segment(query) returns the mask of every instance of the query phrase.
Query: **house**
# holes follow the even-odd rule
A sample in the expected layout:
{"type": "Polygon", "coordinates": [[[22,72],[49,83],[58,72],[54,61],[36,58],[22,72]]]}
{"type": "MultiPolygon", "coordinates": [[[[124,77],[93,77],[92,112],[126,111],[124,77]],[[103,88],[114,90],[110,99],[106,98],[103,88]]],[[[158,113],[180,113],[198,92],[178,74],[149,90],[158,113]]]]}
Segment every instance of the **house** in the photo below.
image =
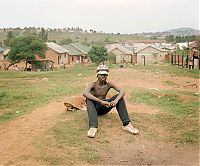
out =
{"type": "Polygon", "coordinates": [[[69,57],[69,61],[70,65],[72,63],[78,63],[83,62],[84,56],[84,54],[83,53],[72,46],[70,45],[62,45],[62,47],[68,50],[69,57]]]}
{"type": "Polygon", "coordinates": [[[55,43],[51,42],[47,42],[46,44],[47,44],[48,49],[45,54],[46,60],[49,60],[54,62],[55,68],[56,66],[60,66],[64,65],[69,64],[69,57],[68,50],[62,47],[55,43]]]}
{"type": "Polygon", "coordinates": [[[79,63],[80,62],[88,62],[89,61],[88,57],[88,53],[90,50],[90,48],[79,43],[71,43],[70,46],[75,48],[77,50],[81,52],[82,54],[80,57],[79,63]]]}
{"type": "Polygon", "coordinates": [[[115,56],[113,61],[112,59],[113,62],[117,64],[126,63],[132,63],[132,58],[133,52],[129,49],[122,45],[117,43],[118,44],[113,44],[108,50],[108,58],[111,59],[110,57],[114,55],[115,56]]]}
{"type": "Polygon", "coordinates": [[[83,44],[77,43],[72,43],[68,45],[63,45],[61,46],[69,51],[67,52],[69,55],[69,63],[81,63],[88,62],[88,58],[87,56],[90,49],[88,47],[81,45],[83,44]]]}
{"type": "Polygon", "coordinates": [[[151,63],[160,62],[164,62],[165,60],[165,56],[167,56],[167,54],[171,51],[163,49],[153,46],[149,45],[145,45],[147,46],[137,47],[134,51],[134,53],[132,59],[132,63],[142,64],[144,63],[144,59],[146,64],[151,63]]]}

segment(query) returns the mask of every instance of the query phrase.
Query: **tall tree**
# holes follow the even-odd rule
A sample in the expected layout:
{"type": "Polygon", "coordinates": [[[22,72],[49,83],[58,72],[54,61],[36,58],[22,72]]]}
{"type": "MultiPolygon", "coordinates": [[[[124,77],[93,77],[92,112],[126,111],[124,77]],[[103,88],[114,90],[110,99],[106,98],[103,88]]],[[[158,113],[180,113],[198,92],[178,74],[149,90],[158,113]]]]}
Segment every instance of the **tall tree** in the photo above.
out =
{"type": "Polygon", "coordinates": [[[39,34],[38,33],[38,37],[42,39],[42,40],[46,42],[48,39],[48,31],[44,31],[46,30],[43,28],[41,28],[41,30],[39,34]]]}
{"type": "Polygon", "coordinates": [[[169,35],[167,36],[166,36],[165,40],[170,43],[175,41],[174,36],[173,35],[169,35]]]}
{"type": "Polygon", "coordinates": [[[12,31],[8,31],[6,40],[4,40],[4,42],[5,46],[10,47],[10,45],[12,41],[15,37],[12,31]]]}
{"type": "Polygon", "coordinates": [[[35,55],[38,55],[44,58],[47,47],[44,41],[35,36],[20,36],[22,37],[18,37],[13,40],[10,46],[11,49],[8,54],[8,58],[11,63],[5,68],[7,69],[11,66],[23,60],[27,61],[26,62],[26,69],[27,67],[27,62],[30,61],[35,60],[35,55]]]}
{"type": "Polygon", "coordinates": [[[90,57],[91,61],[97,64],[98,64],[107,60],[108,59],[108,55],[107,50],[105,47],[101,47],[93,46],[89,52],[88,55],[89,53],[89,59],[90,57]]]}

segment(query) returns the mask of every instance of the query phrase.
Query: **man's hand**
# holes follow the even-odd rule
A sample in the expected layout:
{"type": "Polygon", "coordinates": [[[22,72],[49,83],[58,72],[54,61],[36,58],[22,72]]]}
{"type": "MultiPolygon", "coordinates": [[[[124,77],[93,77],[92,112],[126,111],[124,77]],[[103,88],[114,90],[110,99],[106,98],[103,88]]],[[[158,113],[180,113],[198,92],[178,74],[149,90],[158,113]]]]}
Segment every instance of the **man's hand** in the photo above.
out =
{"type": "Polygon", "coordinates": [[[118,99],[117,101],[116,99],[109,104],[113,107],[115,107],[118,102],[118,99]]]}
{"type": "Polygon", "coordinates": [[[108,108],[111,107],[112,107],[110,102],[101,100],[100,103],[108,108]]]}

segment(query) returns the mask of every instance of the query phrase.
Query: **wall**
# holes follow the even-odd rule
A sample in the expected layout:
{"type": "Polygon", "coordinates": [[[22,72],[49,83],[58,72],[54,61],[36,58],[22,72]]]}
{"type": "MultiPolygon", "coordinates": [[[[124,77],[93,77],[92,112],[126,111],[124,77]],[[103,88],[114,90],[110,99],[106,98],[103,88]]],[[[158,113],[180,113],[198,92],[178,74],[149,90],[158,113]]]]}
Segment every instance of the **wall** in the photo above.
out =
{"type": "Polygon", "coordinates": [[[146,64],[151,63],[160,62],[164,62],[165,60],[165,55],[167,54],[166,52],[162,52],[158,50],[151,47],[149,47],[145,48],[144,50],[142,50],[138,53],[137,54],[137,63],[139,64],[143,64],[144,62],[144,55],[145,57],[145,62],[146,64]]]}
{"type": "Polygon", "coordinates": [[[116,48],[117,49],[115,49],[112,51],[110,52],[116,55],[116,62],[117,64],[122,63],[131,63],[131,56],[133,55],[129,54],[124,54],[123,52],[116,48]]]}
{"type": "Polygon", "coordinates": [[[51,60],[53,61],[55,65],[57,65],[59,60],[58,59],[58,53],[53,50],[49,48],[48,47],[48,51],[47,49],[45,56],[46,54],[46,59],[51,60]]]}

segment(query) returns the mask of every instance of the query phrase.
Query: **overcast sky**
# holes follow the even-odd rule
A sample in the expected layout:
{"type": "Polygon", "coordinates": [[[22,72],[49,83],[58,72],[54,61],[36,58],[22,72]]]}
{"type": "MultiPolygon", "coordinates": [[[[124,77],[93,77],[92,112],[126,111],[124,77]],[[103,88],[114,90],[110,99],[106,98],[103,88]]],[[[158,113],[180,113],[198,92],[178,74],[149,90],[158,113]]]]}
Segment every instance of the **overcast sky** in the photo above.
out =
{"type": "Polygon", "coordinates": [[[199,0],[0,0],[0,28],[19,27],[29,27],[31,26],[49,28],[79,27],[85,30],[93,29],[98,31],[118,33],[158,32],[176,28],[185,27],[190,27],[195,29],[199,29],[199,0]]]}

